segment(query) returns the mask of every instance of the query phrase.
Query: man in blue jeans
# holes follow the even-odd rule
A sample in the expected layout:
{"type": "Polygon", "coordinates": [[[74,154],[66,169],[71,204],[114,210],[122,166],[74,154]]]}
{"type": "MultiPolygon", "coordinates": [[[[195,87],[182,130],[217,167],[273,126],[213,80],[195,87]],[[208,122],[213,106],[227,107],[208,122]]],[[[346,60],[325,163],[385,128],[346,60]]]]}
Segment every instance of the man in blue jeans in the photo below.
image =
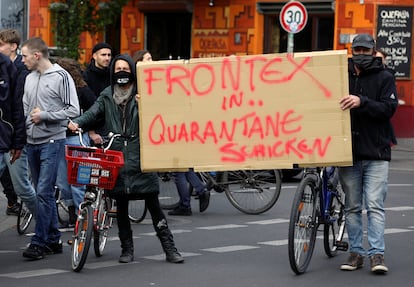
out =
{"type": "Polygon", "coordinates": [[[350,95],[343,97],[340,101],[340,106],[342,110],[350,109],[353,152],[353,166],[340,168],[339,174],[341,184],[346,195],[345,211],[346,215],[346,226],[349,238],[350,248],[350,254],[348,259],[339,269],[352,271],[363,267],[365,254],[370,258],[372,273],[383,274],[389,271],[384,261],[385,244],[384,240],[385,218],[384,203],[388,188],[388,178],[389,162],[391,158],[391,144],[394,138],[392,126],[390,120],[396,110],[398,103],[396,88],[393,74],[384,69],[381,58],[375,56],[375,41],[369,34],[360,34],[355,37],[352,44],[352,57],[349,61],[349,87],[350,95]],[[368,247],[367,252],[363,245],[364,234],[363,230],[362,213],[364,207],[367,211],[367,229],[368,247]]]}
{"type": "Polygon", "coordinates": [[[175,181],[180,199],[179,206],[172,210],[167,213],[170,215],[177,215],[188,216],[192,215],[191,204],[191,196],[189,188],[188,183],[193,187],[199,198],[199,208],[200,212],[204,212],[207,208],[209,204],[210,196],[210,192],[201,180],[193,170],[189,170],[188,172],[174,172],[175,181]]]}
{"type": "Polygon", "coordinates": [[[35,231],[30,244],[23,253],[23,257],[31,259],[43,259],[45,254],[54,254],[62,252],[62,244],[60,240],[61,233],[58,229],[58,222],[54,190],[56,180],[58,161],[63,156],[66,137],[66,127],[68,123],[68,118],[74,118],[80,114],[79,104],[75,84],[69,73],[57,64],[52,64],[49,59],[48,48],[44,41],[39,38],[31,38],[22,44],[23,63],[31,72],[26,78],[23,99],[24,110],[26,117],[27,147],[28,160],[38,200],[35,231]]]}

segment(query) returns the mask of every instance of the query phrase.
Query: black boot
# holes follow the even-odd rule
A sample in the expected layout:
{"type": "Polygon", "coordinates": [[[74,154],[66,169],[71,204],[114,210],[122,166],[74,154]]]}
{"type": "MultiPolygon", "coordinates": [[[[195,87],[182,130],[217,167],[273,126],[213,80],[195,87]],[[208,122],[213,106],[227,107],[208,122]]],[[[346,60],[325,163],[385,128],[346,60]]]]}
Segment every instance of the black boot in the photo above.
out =
{"type": "Polygon", "coordinates": [[[167,223],[165,219],[162,219],[157,225],[155,229],[156,229],[157,236],[159,239],[161,243],[163,249],[166,255],[166,259],[168,262],[175,263],[181,263],[185,260],[177,250],[174,243],[172,234],[168,227],[167,223]]]}
{"type": "Polygon", "coordinates": [[[122,251],[121,255],[119,258],[119,262],[122,263],[129,263],[133,261],[134,259],[134,250],[133,243],[132,232],[128,232],[130,233],[123,236],[122,236],[120,232],[119,236],[121,241],[121,245],[122,251]]]}

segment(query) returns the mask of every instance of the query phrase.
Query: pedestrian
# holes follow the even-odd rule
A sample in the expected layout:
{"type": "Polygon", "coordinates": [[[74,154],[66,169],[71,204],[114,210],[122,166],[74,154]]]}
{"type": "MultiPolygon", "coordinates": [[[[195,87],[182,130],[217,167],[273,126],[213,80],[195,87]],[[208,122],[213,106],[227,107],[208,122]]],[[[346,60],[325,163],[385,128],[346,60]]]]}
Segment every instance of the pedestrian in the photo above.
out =
{"type": "MultiPolygon", "coordinates": [[[[84,200],[85,186],[74,185],[70,185],[68,181],[67,162],[65,156],[60,158],[58,166],[58,171],[56,185],[60,190],[62,195],[62,199],[65,200],[66,205],[68,208],[69,216],[68,221],[65,225],[68,227],[73,227],[76,221],[76,216],[80,203],[84,200]]],[[[58,57],[52,60],[68,72],[72,77],[74,81],[81,111],[81,114],[92,106],[96,99],[96,97],[83,78],[81,67],[78,61],[70,58],[58,57]]],[[[78,134],[67,129],[65,145],[81,145],[78,134]]],[[[89,138],[88,134],[84,134],[82,138],[83,144],[89,145],[89,138]]]]}
{"type": "Polygon", "coordinates": [[[355,270],[363,267],[365,255],[370,258],[371,272],[383,274],[389,270],[384,261],[385,243],[384,239],[385,219],[384,202],[387,194],[389,165],[391,158],[392,126],[390,120],[396,110],[398,102],[395,83],[393,75],[384,69],[384,66],[380,58],[375,57],[375,41],[369,34],[358,34],[352,42],[352,57],[349,61],[349,94],[340,100],[340,106],[342,110],[350,110],[351,122],[353,157],[353,166],[341,167],[339,173],[341,185],[346,195],[345,209],[347,230],[349,239],[350,253],[348,260],[340,266],[340,270],[355,270]],[[363,208],[367,209],[367,227],[368,249],[364,247],[363,236],[364,238],[362,215],[363,208]]]}
{"type": "Polygon", "coordinates": [[[26,40],[22,45],[23,62],[31,72],[26,78],[23,98],[24,110],[26,117],[27,147],[28,160],[34,187],[36,191],[38,200],[35,233],[32,237],[30,245],[23,251],[23,257],[31,259],[43,259],[45,254],[54,254],[62,252],[61,234],[59,230],[54,187],[56,181],[58,161],[63,156],[66,137],[66,127],[69,119],[78,116],[80,112],[78,99],[74,82],[70,74],[57,64],[52,64],[49,58],[48,45],[40,38],[36,37],[26,40]]]}
{"type": "Polygon", "coordinates": [[[105,89],[92,107],[81,116],[69,124],[69,128],[74,131],[80,127],[86,131],[89,125],[93,124],[96,118],[104,118],[106,126],[112,133],[124,135],[122,138],[116,138],[111,149],[122,151],[124,155],[125,165],[120,171],[114,189],[108,191],[109,195],[116,200],[117,212],[117,222],[122,251],[118,262],[128,263],[134,260],[134,249],[131,225],[128,215],[129,200],[144,199],[151,216],[153,226],[160,241],[168,262],[179,263],[185,261],[176,248],[172,235],[158,200],[159,188],[157,173],[143,173],[140,168],[140,150],[138,116],[138,107],[134,99],[137,92],[135,64],[130,56],[125,54],[116,56],[112,62],[110,70],[111,76],[111,86],[105,89]]]}
{"type": "MultiPolygon", "coordinates": [[[[91,61],[84,72],[83,75],[85,81],[90,88],[95,94],[96,98],[98,98],[103,90],[111,84],[110,79],[110,74],[109,67],[111,63],[112,57],[112,48],[109,44],[104,42],[100,42],[95,45],[92,50],[92,57],[91,61]]],[[[103,119],[97,119],[95,126],[88,131],[89,136],[91,140],[91,145],[100,145],[104,142],[102,137],[108,135],[108,130],[105,128],[103,119]]]]}
{"type": "Polygon", "coordinates": [[[21,103],[15,93],[15,80],[17,76],[16,72],[16,68],[9,58],[1,53],[0,54],[0,113],[1,117],[0,124],[0,130],[1,134],[0,141],[0,176],[1,176],[9,163],[14,163],[19,158],[25,143],[24,118],[22,101],[21,103]]]}
{"type": "MultiPolygon", "coordinates": [[[[37,197],[34,189],[30,181],[26,147],[23,147],[20,157],[11,165],[9,160],[7,160],[11,181],[9,188],[12,188],[16,194],[25,204],[34,217],[36,217],[37,201],[37,197]]],[[[0,31],[0,52],[7,56],[13,63],[17,70],[15,94],[17,101],[22,102],[25,81],[26,77],[29,73],[29,71],[22,62],[22,56],[17,52],[21,42],[20,33],[14,29],[4,29],[0,31]]],[[[26,138],[26,132],[24,131],[22,135],[26,138]]],[[[16,211],[15,207],[13,211],[16,211]]]]}

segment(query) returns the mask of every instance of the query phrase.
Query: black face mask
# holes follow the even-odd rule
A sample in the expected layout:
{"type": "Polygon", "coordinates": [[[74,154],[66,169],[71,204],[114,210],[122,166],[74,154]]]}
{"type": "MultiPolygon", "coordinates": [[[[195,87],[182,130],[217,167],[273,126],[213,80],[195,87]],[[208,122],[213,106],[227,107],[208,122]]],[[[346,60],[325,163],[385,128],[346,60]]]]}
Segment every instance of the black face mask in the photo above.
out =
{"type": "Polygon", "coordinates": [[[120,86],[124,86],[132,82],[133,78],[131,73],[124,71],[119,71],[121,72],[114,73],[113,76],[114,83],[119,85],[120,86]]]}
{"type": "Polygon", "coordinates": [[[361,54],[357,55],[353,55],[352,59],[354,64],[361,70],[366,70],[372,63],[374,59],[373,55],[368,55],[361,54]]]}

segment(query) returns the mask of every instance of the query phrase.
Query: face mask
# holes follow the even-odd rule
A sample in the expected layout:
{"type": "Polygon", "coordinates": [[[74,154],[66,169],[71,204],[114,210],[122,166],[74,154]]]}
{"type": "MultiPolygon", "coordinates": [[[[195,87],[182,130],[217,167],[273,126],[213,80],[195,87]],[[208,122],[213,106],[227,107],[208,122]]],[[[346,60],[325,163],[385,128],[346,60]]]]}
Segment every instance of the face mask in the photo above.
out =
{"type": "Polygon", "coordinates": [[[120,86],[124,86],[132,82],[132,74],[128,72],[124,71],[119,71],[121,72],[114,73],[113,77],[114,83],[119,85],[120,86]]]}
{"type": "Polygon", "coordinates": [[[373,55],[368,55],[361,54],[357,55],[354,55],[352,58],[354,64],[361,70],[365,70],[370,66],[374,59],[373,55]]]}

